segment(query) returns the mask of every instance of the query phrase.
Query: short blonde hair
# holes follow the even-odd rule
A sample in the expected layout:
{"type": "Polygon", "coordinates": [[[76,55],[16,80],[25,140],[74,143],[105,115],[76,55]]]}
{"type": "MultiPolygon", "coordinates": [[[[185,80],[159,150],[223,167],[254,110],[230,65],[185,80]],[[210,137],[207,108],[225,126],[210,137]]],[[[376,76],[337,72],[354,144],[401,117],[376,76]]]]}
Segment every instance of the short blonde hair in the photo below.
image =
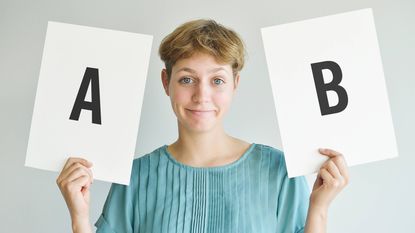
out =
{"type": "Polygon", "coordinates": [[[194,53],[199,52],[206,53],[214,56],[218,63],[231,64],[234,76],[244,67],[245,47],[242,40],[236,32],[219,24],[215,21],[210,19],[199,19],[184,23],[178,27],[171,33],[164,38],[161,43],[159,49],[159,54],[161,59],[164,63],[167,71],[168,79],[170,80],[172,68],[177,61],[181,59],[191,57],[194,53]]]}

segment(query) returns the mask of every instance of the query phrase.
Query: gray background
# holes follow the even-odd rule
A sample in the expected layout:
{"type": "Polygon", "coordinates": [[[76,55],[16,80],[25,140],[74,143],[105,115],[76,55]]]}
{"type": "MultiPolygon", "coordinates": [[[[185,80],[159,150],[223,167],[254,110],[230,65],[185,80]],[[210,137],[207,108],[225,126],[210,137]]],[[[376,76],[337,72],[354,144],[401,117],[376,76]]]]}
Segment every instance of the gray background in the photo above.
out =
{"type": "MultiPolygon", "coordinates": [[[[373,8],[392,113],[400,155],[397,159],[382,161],[350,168],[351,174],[351,183],[337,198],[330,208],[328,231],[340,233],[361,232],[411,232],[415,227],[415,201],[414,169],[415,157],[412,149],[415,124],[409,119],[415,119],[414,101],[415,97],[415,81],[413,74],[415,49],[413,45],[415,41],[415,3],[409,0],[385,1],[354,0],[350,1],[282,1],[278,0],[234,1],[213,0],[207,1],[192,1],[188,0],[164,1],[110,1],[106,0],[92,1],[38,1],[0,0],[0,7],[0,182],[0,232],[70,232],[70,218],[63,199],[55,183],[57,173],[24,167],[24,163],[47,23],[47,20],[155,35],[153,45],[136,148],[136,156],[149,152],[161,145],[171,143],[177,135],[175,118],[168,99],[164,94],[160,80],[161,62],[157,54],[157,48],[162,38],[180,24],[193,18],[208,17],[234,29],[240,34],[246,43],[249,57],[242,73],[241,85],[225,123],[228,132],[247,141],[268,144],[281,149],[281,143],[260,33],[262,27],[333,14],[369,7],[373,8]]],[[[109,187],[108,183],[96,181],[92,188],[91,221],[95,222],[102,209],[109,187]]]]}

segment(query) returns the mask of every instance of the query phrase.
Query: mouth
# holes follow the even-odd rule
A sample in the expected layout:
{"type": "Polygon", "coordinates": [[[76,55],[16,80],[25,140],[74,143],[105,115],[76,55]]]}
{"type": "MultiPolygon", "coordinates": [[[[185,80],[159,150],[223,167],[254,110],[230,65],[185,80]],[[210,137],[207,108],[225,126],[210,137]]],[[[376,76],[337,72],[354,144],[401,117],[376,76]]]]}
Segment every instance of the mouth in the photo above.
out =
{"type": "Polygon", "coordinates": [[[185,109],[194,115],[197,116],[206,116],[210,115],[216,111],[212,110],[199,110],[185,109]]]}

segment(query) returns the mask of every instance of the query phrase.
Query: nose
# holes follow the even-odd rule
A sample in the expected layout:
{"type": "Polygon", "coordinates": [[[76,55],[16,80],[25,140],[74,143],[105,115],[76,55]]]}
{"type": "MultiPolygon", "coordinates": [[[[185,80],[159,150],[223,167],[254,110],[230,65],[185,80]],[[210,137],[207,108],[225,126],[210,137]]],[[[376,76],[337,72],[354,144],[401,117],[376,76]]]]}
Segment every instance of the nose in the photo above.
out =
{"type": "Polygon", "coordinates": [[[211,94],[211,89],[208,83],[203,82],[199,82],[195,87],[195,89],[194,93],[192,97],[192,100],[197,103],[205,103],[210,102],[211,94]]]}

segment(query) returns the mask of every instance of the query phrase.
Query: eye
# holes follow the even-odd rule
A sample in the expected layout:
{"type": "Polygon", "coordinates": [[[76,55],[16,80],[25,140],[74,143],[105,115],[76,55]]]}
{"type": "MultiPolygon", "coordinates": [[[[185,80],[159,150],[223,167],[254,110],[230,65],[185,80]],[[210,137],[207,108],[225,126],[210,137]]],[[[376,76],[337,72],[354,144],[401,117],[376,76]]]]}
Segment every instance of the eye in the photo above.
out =
{"type": "Polygon", "coordinates": [[[192,79],[188,77],[184,77],[178,81],[183,84],[188,84],[192,82],[192,79]]]}
{"type": "Polygon", "coordinates": [[[223,84],[225,82],[221,79],[217,78],[214,80],[214,84],[219,85],[223,84]]]}

